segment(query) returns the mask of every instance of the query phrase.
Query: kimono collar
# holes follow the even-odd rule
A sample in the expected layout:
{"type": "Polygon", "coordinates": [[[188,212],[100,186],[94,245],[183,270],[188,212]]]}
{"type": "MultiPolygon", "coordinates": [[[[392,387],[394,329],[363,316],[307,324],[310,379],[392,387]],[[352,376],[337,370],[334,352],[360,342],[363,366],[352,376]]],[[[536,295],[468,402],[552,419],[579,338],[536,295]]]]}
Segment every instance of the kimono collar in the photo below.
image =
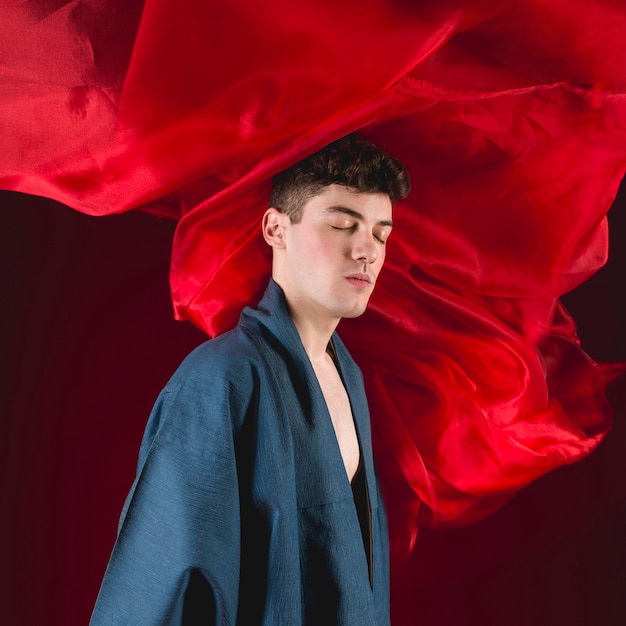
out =
{"type": "MultiPolygon", "coordinates": [[[[248,308],[244,309],[240,322],[244,328],[259,325],[271,334],[274,340],[272,344],[278,342],[291,353],[302,358],[308,358],[297,329],[291,317],[283,290],[271,277],[267,288],[256,309],[248,308]]],[[[330,343],[335,347],[338,338],[334,332],[330,343]]]]}

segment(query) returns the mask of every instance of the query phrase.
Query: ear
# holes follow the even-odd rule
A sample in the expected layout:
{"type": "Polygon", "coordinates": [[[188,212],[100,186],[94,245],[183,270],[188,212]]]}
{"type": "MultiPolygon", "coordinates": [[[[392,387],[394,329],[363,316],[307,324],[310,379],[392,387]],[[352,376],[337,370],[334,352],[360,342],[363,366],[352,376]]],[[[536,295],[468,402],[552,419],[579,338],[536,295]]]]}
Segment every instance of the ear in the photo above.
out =
{"type": "Polygon", "coordinates": [[[262,231],[264,239],[272,248],[281,249],[285,247],[285,242],[284,238],[287,225],[289,221],[289,217],[274,207],[269,207],[263,215],[262,224],[262,231]]]}

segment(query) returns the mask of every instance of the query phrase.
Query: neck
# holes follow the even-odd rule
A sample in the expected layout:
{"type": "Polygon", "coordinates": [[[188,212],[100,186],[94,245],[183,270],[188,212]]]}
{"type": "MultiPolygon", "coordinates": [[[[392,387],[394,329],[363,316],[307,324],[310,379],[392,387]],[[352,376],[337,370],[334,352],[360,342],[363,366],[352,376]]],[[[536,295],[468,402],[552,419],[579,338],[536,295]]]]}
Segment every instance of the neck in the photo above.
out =
{"type": "Polygon", "coordinates": [[[281,288],[285,297],[290,316],[297,330],[305,350],[310,360],[314,362],[327,358],[327,349],[331,338],[341,318],[330,318],[304,306],[290,290],[282,286],[274,273],[272,278],[281,288]]]}
{"type": "Polygon", "coordinates": [[[332,336],[340,320],[320,316],[314,311],[306,310],[291,298],[285,294],[286,301],[290,316],[297,330],[305,350],[310,360],[314,362],[327,358],[327,349],[332,336]]]}
{"type": "Polygon", "coordinates": [[[316,362],[327,358],[327,351],[329,343],[339,321],[323,323],[317,320],[299,314],[290,307],[290,311],[292,319],[300,336],[302,343],[307,354],[312,362],[316,362]]]}

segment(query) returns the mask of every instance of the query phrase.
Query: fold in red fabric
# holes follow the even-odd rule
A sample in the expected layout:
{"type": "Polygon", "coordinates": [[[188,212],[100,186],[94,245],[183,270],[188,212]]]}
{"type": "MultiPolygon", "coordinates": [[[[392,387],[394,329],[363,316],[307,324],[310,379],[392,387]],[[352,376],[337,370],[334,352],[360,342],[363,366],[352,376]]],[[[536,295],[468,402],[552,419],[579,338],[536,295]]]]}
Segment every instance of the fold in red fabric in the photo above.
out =
{"type": "Polygon", "coordinates": [[[88,214],[107,214],[139,208],[180,220],[172,249],[171,286],[176,315],[215,335],[233,326],[243,305],[256,301],[269,276],[269,254],[260,237],[259,220],[267,203],[271,176],[332,140],[357,129],[404,161],[412,174],[413,194],[396,207],[387,261],[367,314],[341,324],[341,333],[364,372],[370,398],[376,454],[390,519],[392,548],[399,557],[411,549],[419,523],[456,524],[474,522],[498,508],[523,486],[558,466],[578,460],[594,449],[610,428],[610,409],[605,399],[606,371],[582,352],[572,321],[558,300],[600,268],[607,258],[607,213],[626,167],[626,8],[615,2],[583,0],[372,2],[317,0],[296,6],[287,0],[202,2],[94,0],[13,2],[0,7],[0,73],[1,187],[51,197],[88,214]]]}

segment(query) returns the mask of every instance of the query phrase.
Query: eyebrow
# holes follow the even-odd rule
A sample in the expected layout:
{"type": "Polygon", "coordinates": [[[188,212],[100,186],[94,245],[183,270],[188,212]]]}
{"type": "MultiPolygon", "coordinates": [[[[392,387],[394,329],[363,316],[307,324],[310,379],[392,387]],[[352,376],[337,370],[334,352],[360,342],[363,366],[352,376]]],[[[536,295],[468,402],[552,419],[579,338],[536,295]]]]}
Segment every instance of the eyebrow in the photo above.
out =
{"type": "MultiPolygon", "coordinates": [[[[349,208],[342,205],[333,205],[326,208],[325,211],[329,213],[342,213],[350,216],[356,219],[363,220],[365,219],[362,214],[354,210],[349,208]]],[[[381,220],[376,224],[383,226],[393,227],[393,222],[389,220],[381,220]]]]}

